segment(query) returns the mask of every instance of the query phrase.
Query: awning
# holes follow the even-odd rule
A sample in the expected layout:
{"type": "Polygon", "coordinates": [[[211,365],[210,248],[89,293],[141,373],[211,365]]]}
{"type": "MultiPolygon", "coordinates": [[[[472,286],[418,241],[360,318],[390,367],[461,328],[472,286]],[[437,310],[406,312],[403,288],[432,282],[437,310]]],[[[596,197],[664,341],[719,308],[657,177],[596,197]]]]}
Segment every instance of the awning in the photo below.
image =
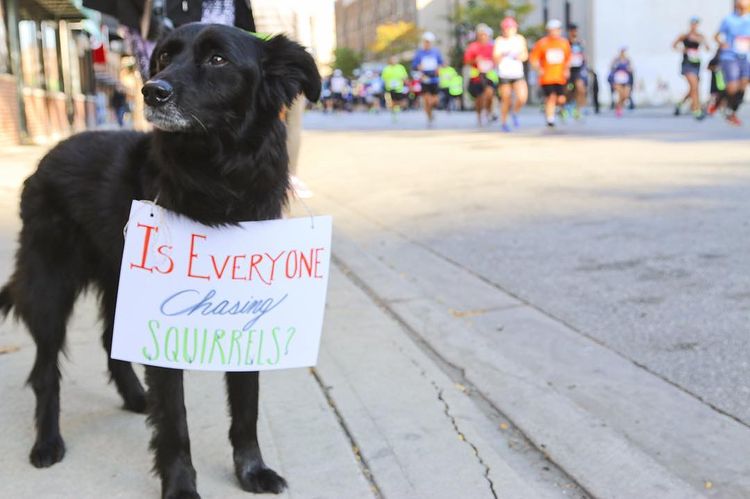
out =
{"type": "Polygon", "coordinates": [[[26,8],[41,17],[60,20],[80,20],[86,17],[84,13],[75,6],[72,0],[21,0],[19,6],[22,11],[26,8]]]}

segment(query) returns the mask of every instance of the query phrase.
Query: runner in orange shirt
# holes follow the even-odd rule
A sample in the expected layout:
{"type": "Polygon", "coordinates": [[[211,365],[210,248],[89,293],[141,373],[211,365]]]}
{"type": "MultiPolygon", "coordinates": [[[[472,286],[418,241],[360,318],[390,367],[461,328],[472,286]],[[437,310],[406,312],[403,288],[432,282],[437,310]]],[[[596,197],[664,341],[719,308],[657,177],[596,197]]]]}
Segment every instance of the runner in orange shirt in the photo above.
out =
{"type": "Polygon", "coordinates": [[[546,26],[548,35],[537,42],[533,48],[529,58],[531,64],[539,73],[539,81],[546,98],[545,105],[545,112],[548,127],[554,127],[557,105],[565,105],[565,92],[570,72],[569,65],[571,54],[571,48],[568,40],[562,37],[562,24],[559,20],[553,19],[548,22],[546,26]]]}

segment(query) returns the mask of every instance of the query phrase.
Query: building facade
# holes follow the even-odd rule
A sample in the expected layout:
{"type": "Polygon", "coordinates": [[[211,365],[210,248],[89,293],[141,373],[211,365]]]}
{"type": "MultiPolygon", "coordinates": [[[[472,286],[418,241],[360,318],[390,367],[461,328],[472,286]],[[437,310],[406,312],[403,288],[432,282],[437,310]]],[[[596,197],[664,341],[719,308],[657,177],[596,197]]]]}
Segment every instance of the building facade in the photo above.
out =
{"type": "MultiPolygon", "coordinates": [[[[86,21],[86,14],[71,0],[0,0],[0,145],[17,144],[26,142],[43,143],[55,141],[73,132],[95,127],[97,122],[96,92],[101,83],[97,78],[93,54],[97,47],[92,41],[92,25],[86,21]]],[[[99,75],[108,72],[106,68],[99,75]]]]}
{"type": "Polygon", "coordinates": [[[335,13],[337,46],[349,48],[367,55],[370,47],[376,39],[376,30],[379,25],[401,21],[413,23],[422,31],[431,31],[437,36],[437,45],[444,53],[448,53],[453,44],[453,26],[450,20],[460,0],[337,0],[335,13]]]}
{"type": "Polygon", "coordinates": [[[322,73],[329,72],[333,56],[333,51],[336,45],[336,36],[334,6],[334,0],[307,0],[303,2],[292,0],[252,0],[251,4],[256,25],[256,29],[260,32],[273,34],[280,33],[285,33],[306,47],[314,57],[322,73]]]}

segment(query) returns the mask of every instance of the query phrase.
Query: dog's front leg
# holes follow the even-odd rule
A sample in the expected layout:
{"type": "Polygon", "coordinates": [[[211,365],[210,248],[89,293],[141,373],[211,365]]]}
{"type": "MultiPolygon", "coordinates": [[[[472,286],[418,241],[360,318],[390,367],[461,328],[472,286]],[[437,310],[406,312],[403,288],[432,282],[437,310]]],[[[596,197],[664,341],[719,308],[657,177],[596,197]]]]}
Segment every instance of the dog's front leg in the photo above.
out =
{"type": "Polygon", "coordinates": [[[189,437],[184,403],[183,372],[180,370],[146,366],[145,379],[148,386],[148,405],[149,421],[153,428],[151,447],[154,452],[154,467],[161,480],[163,498],[176,499],[199,498],[196,488],[196,474],[192,464],[189,437]]]}
{"type": "Polygon", "coordinates": [[[226,379],[228,398],[231,416],[231,425],[229,435],[233,448],[233,455],[236,475],[243,489],[249,492],[260,493],[279,493],[285,489],[287,485],[285,480],[274,471],[266,466],[262,458],[257,438],[258,398],[259,394],[259,376],[257,372],[235,372],[226,374],[226,379]]]}

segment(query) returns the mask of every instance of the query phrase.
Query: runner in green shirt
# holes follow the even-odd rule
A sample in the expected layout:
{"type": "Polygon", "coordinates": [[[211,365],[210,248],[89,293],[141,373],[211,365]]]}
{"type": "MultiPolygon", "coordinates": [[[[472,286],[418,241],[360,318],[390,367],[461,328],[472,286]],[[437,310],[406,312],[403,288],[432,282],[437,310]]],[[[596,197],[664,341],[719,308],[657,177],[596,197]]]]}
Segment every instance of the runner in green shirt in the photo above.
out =
{"type": "Polygon", "coordinates": [[[396,56],[392,56],[389,61],[389,65],[385,66],[382,71],[381,77],[384,83],[386,92],[386,99],[387,105],[390,110],[395,120],[397,114],[400,112],[403,101],[406,97],[406,87],[405,83],[409,76],[408,72],[404,66],[399,63],[396,56]]]}
{"type": "Polygon", "coordinates": [[[450,94],[448,106],[448,110],[453,110],[454,106],[457,106],[456,109],[464,109],[461,103],[464,90],[464,82],[463,77],[457,73],[452,79],[449,86],[449,94],[450,94]]]}
{"type": "Polygon", "coordinates": [[[445,66],[440,68],[438,72],[441,106],[444,109],[449,109],[450,93],[449,89],[452,81],[457,75],[457,72],[453,66],[445,66]]]}

